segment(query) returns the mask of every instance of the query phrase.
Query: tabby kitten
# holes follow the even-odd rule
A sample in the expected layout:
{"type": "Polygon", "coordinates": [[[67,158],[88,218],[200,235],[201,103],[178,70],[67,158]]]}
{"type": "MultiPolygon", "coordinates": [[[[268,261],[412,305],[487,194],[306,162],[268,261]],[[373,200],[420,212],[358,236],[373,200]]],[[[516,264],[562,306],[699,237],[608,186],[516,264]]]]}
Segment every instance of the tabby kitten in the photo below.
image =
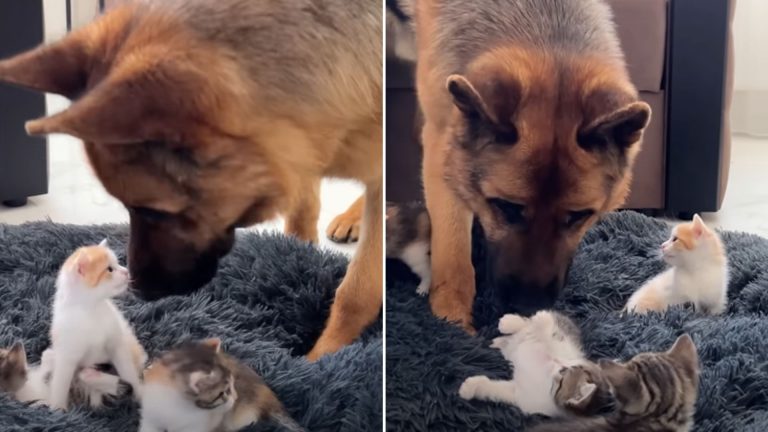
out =
{"type": "Polygon", "coordinates": [[[417,295],[426,295],[429,291],[431,280],[430,252],[431,230],[429,215],[423,202],[413,202],[404,204],[396,204],[388,203],[386,213],[386,257],[400,259],[421,279],[420,283],[417,288],[417,295]]]}
{"type": "Polygon", "coordinates": [[[685,334],[680,336],[668,351],[660,353],[640,353],[624,364],[604,359],[599,362],[599,372],[578,367],[570,368],[562,373],[569,379],[604,379],[610,384],[615,398],[616,408],[604,416],[567,420],[537,425],[529,431],[534,432],[688,432],[692,427],[699,382],[699,364],[696,348],[690,336],[685,334]]]}
{"type": "Polygon", "coordinates": [[[142,407],[140,432],[220,432],[237,431],[250,424],[270,418],[292,432],[304,430],[288,415],[280,401],[257,373],[234,358],[221,351],[221,340],[214,338],[202,341],[186,343],[154,360],[144,373],[144,390],[141,403],[142,407]]]}
{"type": "MultiPolygon", "coordinates": [[[[21,402],[31,402],[42,405],[47,405],[50,391],[50,380],[53,367],[53,351],[49,349],[44,352],[39,365],[28,366],[26,353],[22,343],[18,342],[8,349],[0,349],[0,391],[8,393],[15,399],[21,402]]],[[[69,394],[69,402],[72,406],[89,404],[92,408],[98,408],[102,406],[104,398],[112,398],[117,397],[127,392],[128,386],[120,381],[116,375],[103,372],[94,367],[80,368],[75,375],[69,394]]]]}

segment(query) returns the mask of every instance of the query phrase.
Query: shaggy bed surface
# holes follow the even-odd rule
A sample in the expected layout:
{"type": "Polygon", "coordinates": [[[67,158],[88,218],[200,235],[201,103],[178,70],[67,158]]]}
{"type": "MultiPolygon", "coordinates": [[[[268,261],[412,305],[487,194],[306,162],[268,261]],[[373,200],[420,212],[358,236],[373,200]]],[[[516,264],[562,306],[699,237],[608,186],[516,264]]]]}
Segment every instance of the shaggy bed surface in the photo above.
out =
{"type": "MultiPolygon", "coordinates": [[[[191,296],[165,298],[155,302],[144,302],[129,294],[116,301],[151,357],[186,340],[215,336],[223,340],[225,350],[256,370],[277,394],[293,417],[309,431],[381,431],[382,350],[381,321],[376,322],[357,342],[315,363],[309,363],[303,357],[321,331],[336,287],[345,273],[347,259],[276,234],[241,233],[231,254],[224,259],[215,280],[191,296]]],[[[77,226],[48,223],[32,223],[19,226],[0,225],[0,346],[8,346],[18,339],[24,341],[31,361],[36,363],[49,342],[50,305],[55,288],[55,277],[63,261],[79,246],[96,243],[106,237],[123,264],[127,226],[77,226]]],[[[139,419],[139,407],[128,397],[96,412],[86,409],[77,409],[66,412],[52,412],[45,408],[32,408],[0,395],[0,431],[137,431],[139,419]]],[[[246,431],[274,431],[282,429],[269,421],[242,429],[246,431]]]]}
{"type": "MultiPolygon", "coordinates": [[[[712,317],[696,313],[689,307],[677,307],[662,315],[623,317],[618,312],[632,293],[641,283],[666,268],[658,255],[659,244],[669,236],[669,227],[661,222],[633,212],[610,214],[587,233],[573,262],[568,283],[555,307],[574,319],[580,327],[586,352],[593,358],[628,358],[640,352],[667,350],[678,335],[688,331],[696,343],[702,368],[694,431],[768,432],[768,240],[750,234],[723,232],[722,236],[727,248],[731,276],[728,312],[722,316],[712,317]]],[[[432,316],[427,299],[416,295],[417,280],[398,262],[388,262],[386,314],[387,380],[387,429],[393,431],[519,431],[542,418],[526,418],[515,406],[479,401],[465,401],[458,396],[458,388],[466,377],[481,374],[500,379],[510,379],[512,369],[498,351],[489,347],[490,340],[496,333],[497,315],[488,288],[479,283],[474,319],[481,324],[478,337],[469,336],[457,328],[432,316]]]]}

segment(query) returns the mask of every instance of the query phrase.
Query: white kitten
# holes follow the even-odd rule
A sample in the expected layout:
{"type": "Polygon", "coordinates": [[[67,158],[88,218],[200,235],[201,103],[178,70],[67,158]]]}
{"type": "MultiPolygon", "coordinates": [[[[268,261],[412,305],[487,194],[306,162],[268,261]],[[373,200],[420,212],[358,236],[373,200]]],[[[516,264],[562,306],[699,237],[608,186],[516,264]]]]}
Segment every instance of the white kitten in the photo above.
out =
{"type": "Polygon", "coordinates": [[[59,274],[53,308],[53,319],[51,329],[52,348],[56,354],[52,373],[49,405],[55,409],[67,409],[69,390],[74,376],[78,368],[103,363],[111,363],[122,380],[131,385],[138,399],[141,390],[140,374],[146,359],[146,355],[128,323],[110,299],[126,291],[129,283],[129,275],[127,269],[119,265],[116,256],[107,246],[105,239],[100,245],[80,248],[67,259],[59,274]]]}
{"type": "Polygon", "coordinates": [[[643,284],[628,300],[625,310],[631,313],[645,313],[649,311],[664,311],[670,306],[692,302],[696,310],[712,314],[721,314],[727,307],[728,265],[722,241],[716,232],[708,228],[698,215],[694,215],[692,222],[683,223],[674,227],[670,238],[661,245],[663,258],[671,267],[643,284]]]}
{"type": "MultiPolygon", "coordinates": [[[[465,399],[478,399],[517,405],[525,414],[541,414],[553,417],[560,417],[568,414],[557,404],[554,396],[557,390],[556,383],[562,368],[588,363],[581,349],[578,328],[570,319],[558,313],[550,311],[540,311],[530,318],[526,318],[513,314],[507,314],[499,321],[499,332],[508,335],[495,338],[491,346],[500,350],[505,358],[514,366],[514,376],[512,380],[492,380],[485,376],[474,376],[466,379],[459,389],[459,395],[465,399]]],[[[588,393],[594,391],[593,384],[588,393]]],[[[590,393],[582,397],[591,397],[590,393]]]]}

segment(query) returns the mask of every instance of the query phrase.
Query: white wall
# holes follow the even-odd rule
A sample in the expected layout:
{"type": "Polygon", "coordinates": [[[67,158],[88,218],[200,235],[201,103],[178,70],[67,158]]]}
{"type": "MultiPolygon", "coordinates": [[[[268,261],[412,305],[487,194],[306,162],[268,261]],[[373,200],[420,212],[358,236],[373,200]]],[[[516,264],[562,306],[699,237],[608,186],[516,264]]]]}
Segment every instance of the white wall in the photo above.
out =
{"type": "Polygon", "coordinates": [[[732,128],[734,132],[760,136],[768,136],[768,0],[737,0],[733,25],[735,68],[733,102],[731,112],[732,128]]]}

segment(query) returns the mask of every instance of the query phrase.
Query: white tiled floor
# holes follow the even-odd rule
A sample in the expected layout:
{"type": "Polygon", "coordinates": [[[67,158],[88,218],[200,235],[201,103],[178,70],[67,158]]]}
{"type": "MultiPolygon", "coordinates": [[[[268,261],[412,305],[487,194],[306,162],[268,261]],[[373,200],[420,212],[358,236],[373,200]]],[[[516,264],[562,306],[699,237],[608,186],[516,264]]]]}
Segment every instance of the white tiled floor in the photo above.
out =
{"type": "Polygon", "coordinates": [[[744,136],[733,136],[729,180],[722,208],[718,213],[703,214],[703,219],[707,222],[725,229],[755,233],[768,238],[768,188],[765,183],[768,178],[768,138],[756,138],[744,136]]]}
{"type": "MultiPolygon", "coordinates": [[[[0,205],[0,223],[18,224],[29,221],[48,219],[60,223],[85,224],[128,223],[128,215],[121,203],[106,192],[92,172],[80,141],[69,136],[57,135],[49,137],[49,194],[32,197],[26,206],[17,208],[7,208],[0,205]]],[[[321,212],[318,224],[320,235],[320,245],[349,254],[354,253],[355,245],[340,245],[327,240],[324,236],[326,227],[335,216],[343,212],[363,191],[362,185],[351,181],[335,180],[324,180],[321,190],[321,212]]],[[[54,96],[49,98],[50,112],[57,112],[68,104],[65,99],[54,96]]],[[[282,230],[282,220],[277,220],[251,228],[255,230],[282,230]]]]}
{"type": "MultiPolygon", "coordinates": [[[[0,206],[0,223],[20,223],[48,218],[56,222],[82,224],[127,222],[127,212],[118,201],[107,194],[92,173],[84,155],[81,142],[68,136],[52,136],[49,145],[50,169],[50,194],[31,198],[28,206],[12,209],[0,206]]],[[[730,178],[723,206],[720,212],[703,215],[705,221],[724,229],[756,233],[768,237],[768,190],[764,184],[768,170],[768,139],[759,139],[736,135],[733,140],[730,178]]],[[[362,186],[353,182],[327,179],[322,185],[322,206],[319,224],[320,233],[324,233],[326,225],[338,214],[344,211],[362,192],[362,186]]],[[[337,245],[322,237],[320,245],[349,253],[354,251],[355,245],[337,245]]],[[[53,96],[48,102],[52,112],[66,107],[66,100],[53,96]]],[[[283,222],[278,220],[252,228],[259,230],[280,230],[283,222]]]]}

